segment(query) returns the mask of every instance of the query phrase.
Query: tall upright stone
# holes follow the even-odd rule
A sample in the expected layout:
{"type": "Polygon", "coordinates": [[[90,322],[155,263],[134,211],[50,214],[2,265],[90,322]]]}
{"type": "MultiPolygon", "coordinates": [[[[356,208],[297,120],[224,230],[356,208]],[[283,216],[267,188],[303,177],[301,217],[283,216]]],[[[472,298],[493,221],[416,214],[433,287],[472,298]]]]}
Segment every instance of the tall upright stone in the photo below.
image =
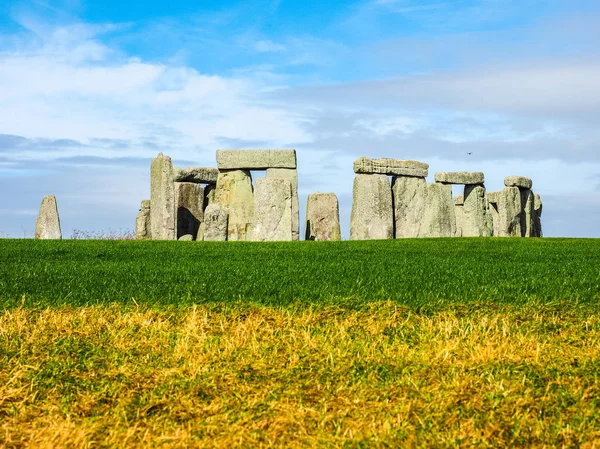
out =
{"type": "Polygon", "coordinates": [[[214,203],[215,203],[215,198],[216,186],[214,185],[207,185],[204,189],[204,206],[205,208],[214,203]]]}
{"type": "Polygon", "coordinates": [[[176,236],[176,206],[175,202],[173,168],[171,158],[160,153],[157,157],[152,160],[151,169],[151,196],[150,200],[151,204],[150,210],[151,234],[153,240],[175,240],[176,236]]]}
{"type": "Polygon", "coordinates": [[[35,235],[35,239],[62,239],[62,236],[58,211],[56,198],[54,195],[50,195],[43,198],[36,223],[35,235]]]}
{"type": "Polygon", "coordinates": [[[393,202],[394,206],[395,238],[415,238],[420,236],[422,217],[424,212],[426,197],[426,182],[424,177],[417,177],[399,176],[393,178],[392,182],[393,202]]]}
{"type": "Polygon", "coordinates": [[[219,204],[211,204],[204,210],[204,220],[200,225],[197,237],[197,241],[227,241],[228,225],[228,213],[226,209],[219,204]]]}
{"type": "Polygon", "coordinates": [[[499,192],[497,205],[498,215],[498,231],[497,235],[500,237],[519,237],[522,235],[521,230],[521,217],[522,213],[521,198],[521,194],[518,187],[514,186],[507,187],[501,192],[499,192]]]}
{"type": "Polygon", "coordinates": [[[419,233],[419,237],[453,237],[456,232],[456,219],[452,194],[452,188],[451,184],[436,183],[426,184],[425,193],[424,209],[419,233]]]}
{"type": "Polygon", "coordinates": [[[254,215],[254,199],[251,175],[248,170],[224,170],[219,173],[215,193],[215,204],[219,204],[227,210],[228,214],[228,233],[227,240],[234,241],[240,241],[247,240],[247,233],[253,221],[254,215]]]}
{"type": "Polygon", "coordinates": [[[383,174],[357,174],[355,177],[353,191],[353,202],[351,215],[350,234],[350,240],[389,239],[393,238],[393,207],[391,186],[387,176],[383,174]]]}
{"type": "Polygon", "coordinates": [[[141,207],[139,212],[136,218],[136,240],[147,240],[151,239],[151,233],[150,200],[143,200],[141,203],[141,207]]]}
{"type": "Polygon", "coordinates": [[[455,237],[462,237],[463,233],[462,232],[462,227],[464,219],[463,217],[464,201],[464,195],[457,195],[454,199],[456,222],[455,237]]]}
{"type": "Polygon", "coordinates": [[[298,186],[298,174],[296,169],[278,168],[268,168],[266,171],[266,177],[273,179],[285,179],[290,181],[292,189],[292,240],[296,241],[299,240],[299,209],[298,186]]]}
{"type": "Polygon", "coordinates": [[[322,193],[318,192],[309,194],[307,202],[306,217],[306,240],[315,240],[319,241],[332,240],[341,240],[341,235],[339,217],[339,206],[337,196],[333,193],[322,193]]]}
{"type": "Polygon", "coordinates": [[[499,236],[499,211],[498,207],[499,199],[504,192],[487,192],[486,197],[488,201],[488,215],[491,219],[492,223],[492,236],[499,236]]]}
{"type": "Polygon", "coordinates": [[[254,208],[254,219],[251,230],[250,236],[250,240],[262,242],[267,241],[292,241],[292,186],[290,181],[286,179],[272,178],[261,178],[256,181],[254,196],[255,203],[254,208]]]}
{"type": "Polygon", "coordinates": [[[177,211],[177,239],[181,239],[183,235],[191,235],[195,239],[204,216],[204,189],[200,184],[189,182],[174,182],[177,211]]]}
{"type": "Polygon", "coordinates": [[[529,189],[520,188],[522,210],[521,217],[521,237],[535,237],[535,223],[534,196],[533,192],[529,189]]]}
{"type": "Polygon", "coordinates": [[[541,220],[543,206],[541,198],[539,194],[534,194],[534,221],[535,237],[543,237],[543,234],[541,220]]]}
{"type": "Polygon", "coordinates": [[[482,185],[475,185],[470,184],[465,185],[464,196],[464,201],[462,221],[461,225],[463,237],[488,237],[492,236],[493,230],[493,219],[488,213],[488,204],[485,193],[485,187],[482,185]]]}

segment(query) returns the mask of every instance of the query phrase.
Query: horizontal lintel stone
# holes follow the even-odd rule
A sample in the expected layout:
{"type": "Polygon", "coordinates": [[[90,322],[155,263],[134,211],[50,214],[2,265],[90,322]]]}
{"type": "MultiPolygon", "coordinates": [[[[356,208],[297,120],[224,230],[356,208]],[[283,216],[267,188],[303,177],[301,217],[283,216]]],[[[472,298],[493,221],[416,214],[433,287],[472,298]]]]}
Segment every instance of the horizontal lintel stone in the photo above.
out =
{"type": "Polygon", "coordinates": [[[488,200],[489,203],[495,204],[499,203],[500,199],[500,195],[503,193],[500,191],[496,192],[486,192],[486,196],[488,200]]]}
{"type": "Polygon", "coordinates": [[[296,151],[293,149],[273,149],[269,150],[265,149],[223,149],[216,152],[217,165],[219,169],[229,170],[233,169],[256,170],[265,170],[269,168],[288,168],[293,169],[297,168],[296,157],[296,151]]]}
{"type": "Polygon", "coordinates": [[[207,184],[216,184],[219,172],[218,168],[210,167],[187,167],[185,168],[173,167],[174,181],[177,182],[189,182],[207,184]]]}
{"type": "Polygon", "coordinates": [[[480,172],[437,172],[435,175],[435,181],[439,183],[450,184],[477,185],[484,183],[484,173],[480,172]]]}
{"type": "Polygon", "coordinates": [[[504,179],[505,186],[510,187],[518,187],[528,189],[532,189],[532,180],[529,178],[521,176],[509,176],[504,179]]]}
{"type": "Polygon", "coordinates": [[[361,157],[354,162],[354,172],[358,174],[382,174],[392,176],[427,177],[429,165],[422,162],[410,160],[401,160],[390,158],[371,159],[366,157],[361,157]]]}

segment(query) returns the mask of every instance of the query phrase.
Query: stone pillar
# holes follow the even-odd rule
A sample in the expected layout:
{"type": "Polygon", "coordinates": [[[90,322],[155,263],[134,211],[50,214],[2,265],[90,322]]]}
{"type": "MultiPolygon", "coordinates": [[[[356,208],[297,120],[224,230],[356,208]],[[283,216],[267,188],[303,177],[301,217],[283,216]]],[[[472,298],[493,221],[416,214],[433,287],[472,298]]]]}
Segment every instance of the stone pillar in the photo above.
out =
{"type": "Polygon", "coordinates": [[[543,234],[541,220],[543,206],[541,198],[539,194],[534,194],[534,221],[535,237],[543,237],[543,234]]]}
{"type": "Polygon", "coordinates": [[[488,216],[488,204],[485,196],[486,191],[484,186],[480,184],[479,185],[467,184],[464,190],[464,201],[462,223],[462,237],[490,237],[493,233],[493,220],[491,216],[488,216]]]}
{"type": "Polygon", "coordinates": [[[455,212],[456,220],[456,224],[455,237],[462,237],[462,226],[464,219],[463,215],[464,211],[463,212],[464,206],[464,195],[457,195],[454,199],[455,212]]]}
{"type": "Polygon", "coordinates": [[[383,174],[357,174],[355,177],[353,191],[353,203],[351,215],[350,234],[350,240],[390,239],[393,238],[393,211],[391,186],[387,176],[383,174]]]}
{"type": "Polygon", "coordinates": [[[207,185],[204,189],[204,206],[205,208],[214,203],[215,201],[215,194],[216,190],[215,185],[207,185]]]}
{"type": "Polygon", "coordinates": [[[254,194],[254,217],[249,240],[262,242],[267,241],[292,241],[292,185],[290,181],[285,179],[271,178],[261,178],[256,180],[256,188],[254,194]]]}
{"type": "Polygon", "coordinates": [[[254,200],[252,183],[250,171],[246,170],[227,170],[219,172],[215,194],[215,204],[219,204],[228,211],[228,236],[227,240],[235,241],[239,241],[247,240],[247,231],[253,221],[254,215],[254,200]]]}
{"type": "Polygon", "coordinates": [[[392,187],[394,206],[395,234],[395,238],[415,238],[420,236],[421,221],[424,212],[426,189],[426,182],[424,177],[394,176],[392,182],[392,187]]]}
{"type": "Polygon", "coordinates": [[[187,235],[192,236],[192,240],[196,238],[200,224],[203,220],[204,216],[204,188],[199,184],[188,182],[174,182],[175,194],[175,203],[177,207],[177,240],[187,235]]]}
{"type": "Polygon", "coordinates": [[[62,239],[62,236],[56,198],[54,195],[50,195],[43,198],[36,223],[35,235],[35,239],[62,239]]]}
{"type": "Polygon", "coordinates": [[[218,204],[211,204],[204,210],[204,220],[200,225],[197,237],[197,241],[227,241],[228,225],[228,213],[225,208],[218,204]]]}
{"type": "Polygon", "coordinates": [[[419,237],[453,237],[456,232],[456,219],[452,194],[452,186],[449,184],[444,184],[436,182],[425,186],[425,197],[424,206],[420,229],[419,233],[419,237]]]}
{"type": "Polygon", "coordinates": [[[139,212],[136,218],[136,240],[147,240],[151,239],[150,204],[150,200],[143,200],[141,203],[141,207],[139,212]]]}
{"type": "Polygon", "coordinates": [[[339,206],[337,196],[333,193],[318,193],[309,194],[307,202],[306,217],[306,240],[341,240],[341,235],[339,217],[339,206]]]}
{"type": "Polygon", "coordinates": [[[499,211],[498,207],[499,199],[504,192],[489,192],[485,194],[488,201],[488,215],[492,222],[492,236],[499,236],[499,211]]]}
{"type": "Polygon", "coordinates": [[[153,240],[174,240],[176,237],[176,211],[174,189],[174,181],[172,163],[171,158],[160,153],[157,157],[152,160],[151,169],[151,196],[150,201],[151,205],[150,209],[151,235],[153,240]]]}
{"type": "Polygon", "coordinates": [[[532,185],[532,180],[529,178],[521,176],[507,176],[504,181],[506,189],[518,189],[520,195],[519,202],[520,207],[519,214],[519,222],[520,234],[514,236],[530,237],[532,236],[534,221],[534,198],[531,191],[532,185]]]}
{"type": "Polygon", "coordinates": [[[497,204],[498,214],[498,237],[521,237],[521,213],[522,209],[521,202],[521,195],[518,187],[505,187],[505,189],[500,193],[497,204]]]}
{"type": "Polygon", "coordinates": [[[266,177],[273,179],[285,179],[290,181],[292,189],[292,240],[296,241],[299,240],[299,209],[298,186],[298,175],[296,169],[278,168],[268,168],[266,171],[266,177]]]}

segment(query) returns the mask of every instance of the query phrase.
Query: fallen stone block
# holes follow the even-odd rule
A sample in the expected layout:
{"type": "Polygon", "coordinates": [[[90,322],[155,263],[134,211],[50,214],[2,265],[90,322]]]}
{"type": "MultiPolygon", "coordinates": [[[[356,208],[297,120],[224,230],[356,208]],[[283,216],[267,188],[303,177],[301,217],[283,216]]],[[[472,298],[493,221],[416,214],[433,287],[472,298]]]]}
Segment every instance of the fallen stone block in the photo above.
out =
{"type": "Polygon", "coordinates": [[[178,241],[182,236],[191,235],[193,240],[196,236],[200,225],[204,218],[204,188],[199,184],[188,182],[174,182],[177,211],[177,235],[178,241]]]}
{"type": "Polygon", "coordinates": [[[194,240],[194,236],[191,234],[184,234],[177,239],[180,241],[192,241],[194,240]]]}
{"type": "Polygon", "coordinates": [[[439,183],[450,184],[479,185],[484,183],[484,173],[480,172],[436,172],[435,175],[435,181],[439,183]]]}
{"type": "Polygon", "coordinates": [[[204,210],[204,221],[201,223],[197,237],[197,241],[227,241],[228,225],[228,213],[225,208],[218,204],[211,204],[204,210]]]}
{"type": "Polygon", "coordinates": [[[150,213],[151,235],[153,240],[175,240],[176,236],[176,210],[174,190],[174,184],[172,164],[171,158],[160,153],[157,157],[152,160],[151,169],[151,201],[150,213]]]}
{"type": "Polygon", "coordinates": [[[339,206],[337,196],[333,193],[322,193],[319,192],[308,195],[306,214],[306,240],[326,241],[331,240],[341,240],[341,234],[339,218],[339,206]]]}
{"type": "Polygon", "coordinates": [[[371,159],[363,156],[358,159],[354,162],[354,172],[358,174],[383,174],[389,176],[427,177],[429,165],[418,161],[406,160],[401,160],[390,158],[371,159]]]}
{"type": "Polygon", "coordinates": [[[391,186],[386,174],[357,174],[355,177],[353,191],[353,202],[351,215],[350,232],[350,240],[389,239],[393,238],[393,207],[391,186]]]}
{"type": "Polygon", "coordinates": [[[292,149],[270,150],[261,150],[241,149],[239,150],[216,150],[216,156],[218,169],[223,170],[241,169],[244,170],[265,170],[269,168],[286,168],[293,169],[297,168],[296,161],[296,152],[292,149]]]}
{"type": "Polygon", "coordinates": [[[204,184],[216,184],[219,172],[218,168],[206,167],[189,167],[183,168],[173,167],[174,182],[188,182],[204,184]]]}
{"type": "Polygon", "coordinates": [[[504,179],[505,186],[510,187],[517,187],[527,189],[532,189],[532,180],[529,178],[521,176],[509,176],[504,179]]]}
{"type": "Polygon", "coordinates": [[[272,241],[292,241],[292,186],[290,180],[275,178],[261,178],[256,181],[254,196],[255,203],[254,208],[254,220],[251,229],[250,240],[259,242],[272,241]]]}
{"type": "Polygon", "coordinates": [[[215,204],[219,204],[227,210],[228,214],[228,229],[227,240],[232,241],[242,241],[247,240],[247,232],[254,218],[254,198],[251,175],[249,171],[241,170],[233,170],[229,171],[223,171],[219,174],[216,186],[215,195],[215,204]]]}
{"type": "Polygon", "coordinates": [[[50,195],[43,198],[36,223],[35,234],[35,239],[62,239],[62,236],[58,211],[56,198],[54,195],[50,195]]]}
{"type": "Polygon", "coordinates": [[[276,168],[270,168],[266,170],[266,177],[273,179],[285,179],[290,181],[292,189],[292,240],[296,241],[299,240],[299,209],[298,186],[298,174],[296,169],[276,168]]]}

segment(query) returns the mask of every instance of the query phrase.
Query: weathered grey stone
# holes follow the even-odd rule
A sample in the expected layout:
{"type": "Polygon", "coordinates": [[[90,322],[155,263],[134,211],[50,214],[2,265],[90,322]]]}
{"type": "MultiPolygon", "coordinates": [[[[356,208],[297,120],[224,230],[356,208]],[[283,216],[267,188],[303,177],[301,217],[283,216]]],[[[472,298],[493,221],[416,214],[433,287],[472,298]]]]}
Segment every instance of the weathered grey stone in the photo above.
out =
{"type": "Polygon", "coordinates": [[[452,197],[452,188],[451,184],[434,183],[425,185],[425,199],[423,203],[423,209],[424,211],[419,232],[419,237],[453,237],[456,232],[456,223],[455,208],[452,197]]]}
{"type": "Polygon", "coordinates": [[[389,158],[372,159],[362,156],[354,162],[354,172],[358,174],[382,174],[390,176],[400,176],[423,177],[427,177],[429,165],[418,161],[406,160],[401,160],[389,158]]]}
{"type": "Polygon", "coordinates": [[[353,191],[353,202],[351,215],[350,234],[350,240],[390,239],[393,238],[393,217],[392,194],[390,183],[386,175],[382,174],[357,174],[355,177],[353,191]]]}
{"type": "Polygon", "coordinates": [[[534,219],[535,215],[534,206],[534,197],[533,192],[529,189],[520,188],[522,210],[521,213],[521,237],[535,237],[535,228],[534,219]]]}
{"type": "Polygon", "coordinates": [[[151,204],[150,210],[151,234],[153,240],[174,240],[176,236],[176,211],[172,163],[171,158],[160,153],[157,157],[152,160],[151,169],[151,196],[150,200],[151,204]]]}
{"type": "Polygon", "coordinates": [[[296,154],[295,150],[291,149],[263,150],[265,149],[243,149],[235,150],[216,150],[217,165],[220,170],[226,169],[263,170],[270,168],[288,168],[293,169],[297,168],[296,161],[296,154]]]}
{"type": "Polygon", "coordinates": [[[441,183],[450,184],[454,184],[475,185],[484,183],[484,173],[480,172],[439,172],[435,174],[435,181],[441,183]]]}
{"type": "Polygon", "coordinates": [[[204,214],[204,188],[199,184],[188,182],[174,182],[177,211],[177,238],[181,240],[181,236],[190,235],[194,237],[197,235],[200,224],[203,220],[204,214]]]}
{"type": "Polygon", "coordinates": [[[239,170],[232,170],[230,171],[222,171],[219,175],[216,186],[215,197],[215,204],[219,204],[227,210],[228,214],[228,229],[227,240],[233,241],[242,240],[247,240],[247,232],[253,220],[254,214],[254,199],[251,175],[249,171],[239,170]]]}
{"type": "Polygon", "coordinates": [[[463,214],[464,206],[464,202],[458,202],[457,204],[457,197],[455,197],[454,205],[455,217],[456,220],[455,237],[462,237],[462,224],[464,220],[463,214]]]}
{"type": "Polygon", "coordinates": [[[255,241],[292,241],[292,186],[290,181],[286,179],[272,178],[261,178],[256,180],[254,196],[255,203],[254,210],[254,219],[251,230],[250,236],[250,240],[255,241]]]}
{"type": "Polygon", "coordinates": [[[136,240],[147,240],[151,239],[150,207],[150,200],[142,200],[141,204],[141,208],[136,218],[136,240]]]}
{"type": "Polygon", "coordinates": [[[332,240],[341,240],[341,235],[339,217],[339,206],[337,196],[333,193],[318,193],[309,194],[307,202],[306,217],[306,240],[315,240],[319,241],[332,240]]]}
{"type": "Polygon", "coordinates": [[[50,195],[43,198],[36,223],[35,235],[35,239],[62,239],[62,236],[56,198],[54,195],[50,195]]]}
{"type": "Polygon", "coordinates": [[[298,186],[298,175],[296,169],[276,168],[269,168],[266,172],[266,177],[274,179],[285,179],[290,181],[292,189],[292,240],[296,241],[299,240],[299,209],[298,186]]]}
{"type": "Polygon", "coordinates": [[[532,181],[530,178],[519,176],[509,176],[504,179],[505,186],[510,187],[516,187],[528,189],[532,189],[532,181]]]}
{"type": "Polygon", "coordinates": [[[185,168],[173,167],[174,179],[175,182],[189,182],[205,184],[216,184],[219,172],[218,168],[206,167],[187,167],[185,168]]]}
{"type": "Polygon", "coordinates": [[[205,194],[204,203],[205,208],[214,203],[215,202],[215,198],[216,186],[214,185],[207,185],[204,189],[204,196],[205,194]]]}
{"type": "Polygon", "coordinates": [[[498,217],[497,232],[497,236],[502,237],[521,237],[521,216],[522,212],[521,199],[521,194],[518,187],[506,187],[500,194],[499,200],[497,204],[498,217]]]}
{"type": "Polygon", "coordinates": [[[491,215],[488,215],[488,201],[486,200],[485,187],[481,185],[465,185],[464,202],[461,225],[463,237],[490,237],[493,233],[493,219],[491,215]]]}
{"type": "Polygon", "coordinates": [[[192,241],[194,240],[194,236],[191,234],[184,234],[177,239],[180,241],[192,241]]]}
{"type": "Polygon", "coordinates": [[[502,192],[486,192],[486,196],[488,200],[489,203],[497,204],[499,201],[502,192]]]}
{"type": "Polygon", "coordinates": [[[541,220],[543,206],[541,198],[539,194],[534,194],[534,223],[535,237],[543,237],[543,234],[541,220]]]}
{"type": "Polygon", "coordinates": [[[395,234],[395,238],[415,238],[420,236],[421,225],[424,212],[426,197],[426,182],[424,178],[410,177],[394,177],[392,181],[392,187],[394,206],[395,234]]]}
{"type": "Polygon", "coordinates": [[[499,236],[499,217],[498,204],[502,195],[504,195],[502,191],[500,192],[486,192],[486,197],[488,200],[488,208],[487,213],[490,218],[492,222],[492,236],[499,236]]]}
{"type": "Polygon", "coordinates": [[[456,195],[454,198],[454,204],[457,205],[464,205],[464,195],[456,195]]]}
{"type": "Polygon", "coordinates": [[[228,213],[225,208],[218,204],[211,204],[205,209],[204,216],[204,220],[200,226],[197,240],[202,241],[227,241],[228,225],[228,213]]]}

